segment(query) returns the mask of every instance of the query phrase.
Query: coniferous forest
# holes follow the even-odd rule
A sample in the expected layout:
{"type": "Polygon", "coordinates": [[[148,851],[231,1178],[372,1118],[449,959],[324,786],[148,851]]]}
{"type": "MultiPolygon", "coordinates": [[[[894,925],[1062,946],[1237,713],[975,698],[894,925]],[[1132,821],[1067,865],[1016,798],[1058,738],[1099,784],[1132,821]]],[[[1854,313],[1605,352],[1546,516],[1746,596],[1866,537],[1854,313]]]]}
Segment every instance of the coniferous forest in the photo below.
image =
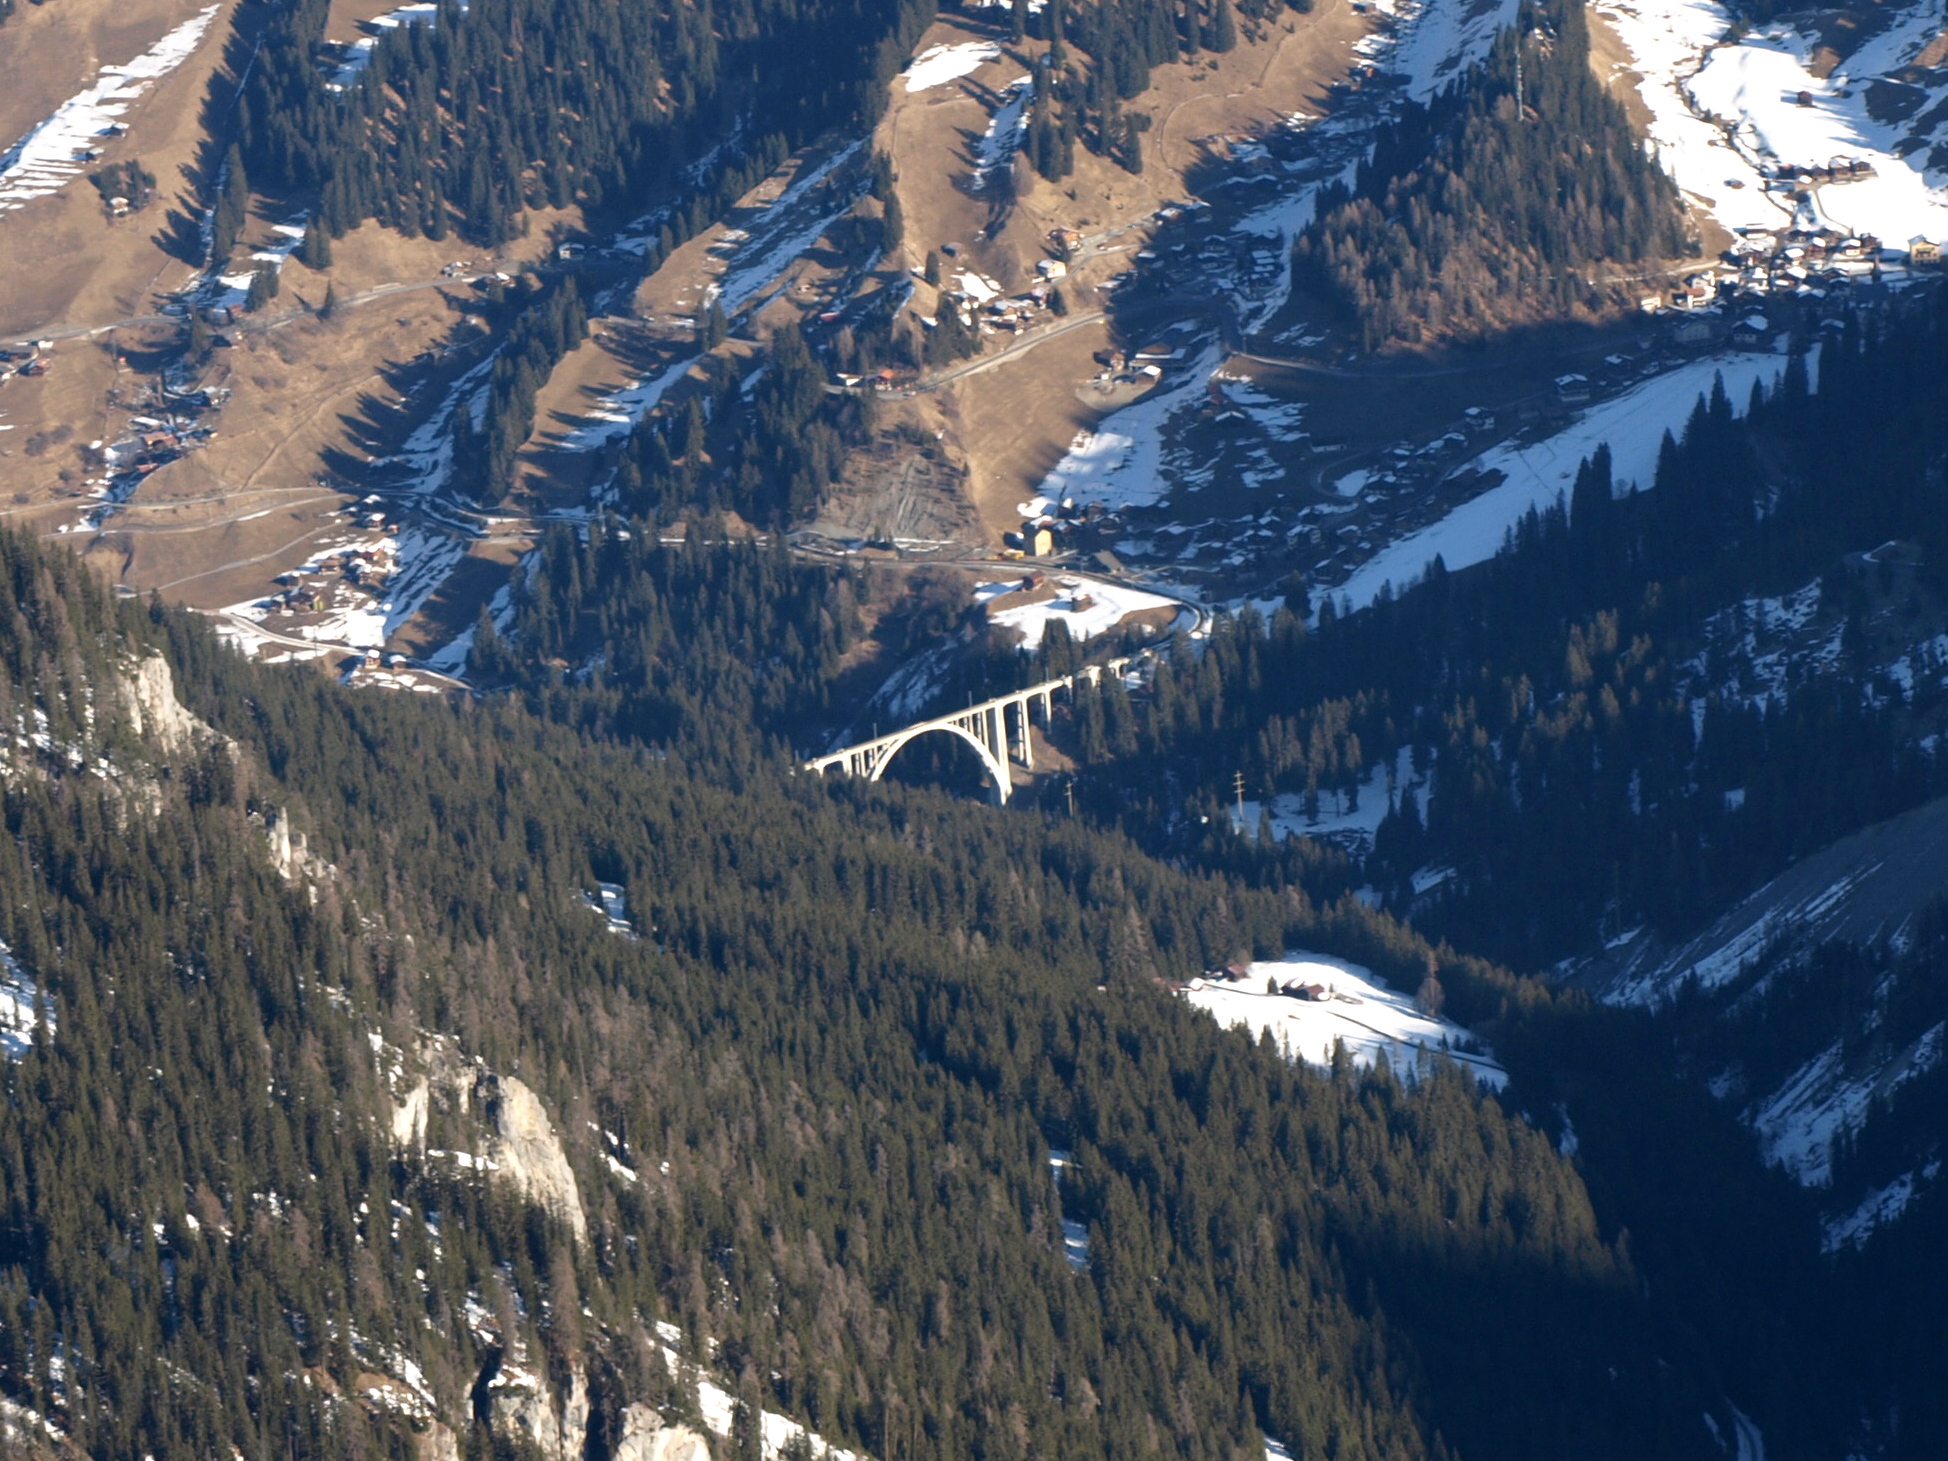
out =
{"type": "MultiPolygon", "coordinates": [[[[548,524],[449,697],[354,691],[301,664],[249,663],[194,613],[118,592],[61,547],[0,527],[0,1085],[0,1450],[37,1457],[350,1461],[673,1461],[644,1436],[694,1431],[717,1461],[814,1461],[813,1442],[767,1435],[767,1413],[865,1461],[1259,1461],[1275,1443],[1294,1461],[1744,1461],[1749,1412],[1775,1461],[1931,1457],[1940,1431],[1941,1199],[1929,1188],[1888,1244],[1823,1252],[1821,1200],[1774,1167],[1713,1080],[1777,1081],[1819,1052],[1840,1006],[1849,1053],[1940,1038],[1948,919],[1938,904],[1889,945],[1763,950],[1721,999],[1691,987],[1660,1007],[1609,1007],[1560,975],[1630,937],[1680,941],[1799,858],[1948,793],[1939,677],[1888,674],[1868,610],[1948,596],[1948,290],[1922,291],[1798,349],[1776,389],[1701,397],[1644,491],[1618,497],[1607,450],[1475,569],[1430,568],[1356,615],[1308,582],[1169,644],[1144,685],[1107,675],[1045,726],[1064,772],[998,810],[927,785],[815,778],[800,755],[863,714],[859,686],[889,642],[941,656],[934,707],[1078,669],[1086,650],[1055,632],[1024,656],[937,580],[809,561],[788,540],[880,425],[872,396],[827,390],[830,346],[789,325],[732,360],[721,309],[700,315],[699,389],[619,442],[599,510],[548,524]],[[1189,1007],[1180,986],[1208,971],[1299,950],[1358,963],[1494,1050],[1509,1083],[1493,1090],[1438,1054],[1411,1080],[1347,1054],[1308,1066],[1189,1007]],[[1753,601],[1798,593],[1847,625],[1832,662],[1746,694],[1730,655],[1753,601]],[[1317,810],[1385,799],[1363,850],[1232,823],[1237,794],[1317,810]],[[1905,578],[1865,554],[1910,546],[1905,578]]],[[[386,32],[350,85],[331,83],[324,0],[240,0],[222,125],[199,176],[216,255],[227,256],[263,195],[313,209],[307,261],[362,223],[493,247],[551,208],[644,227],[650,271],[798,146],[873,121],[935,6],[855,0],[472,0],[386,32]]],[[[1531,4],[1462,86],[1404,117],[1297,244],[1298,275],[1373,350],[1603,308],[1609,270],[1685,251],[1675,194],[1594,75],[1581,5],[1531,4]]],[[[1055,0],[986,17],[1042,41],[1023,141],[1044,178],[1071,178],[1078,144],[1138,171],[1150,74],[1281,20],[1275,0],[1055,0]]],[[[480,505],[505,502],[549,372],[588,335],[590,302],[567,271],[491,290],[476,306],[502,344],[453,442],[458,488],[480,505]]],[[[1934,1156],[1948,1068],[1918,1060],[1834,1153],[1839,1178],[1867,1188],[1934,1156]]],[[[878,365],[894,347],[887,320],[847,333],[845,366],[878,365]]],[[[889,235],[897,215],[885,160],[871,182],[889,235]]],[[[979,347],[957,324],[935,337],[938,359],[979,347]]]]}
{"type": "MultiPolygon", "coordinates": [[[[1457,1074],[1403,1088],[1386,1074],[1312,1073],[1190,1014],[1153,978],[1322,939],[1402,970],[1442,957],[1381,915],[1155,862],[1116,834],[889,789],[829,788],[792,776],[751,732],[675,733],[654,746],[587,736],[508,704],[453,708],[347,694],[304,670],[252,670],[180,613],[109,598],[70,559],[6,540],[7,708],[47,707],[46,749],[15,758],[6,796],[7,939],[59,1029],[10,1067],[0,1130],[3,1383],[95,1454],[394,1454],[413,1440],[407,1420],[332,1398],[361,1373],[414,1361],[444,1415],[464,1418],[475,1379],[515,1352],[601,1406],[667,1402],[677,1381],[641,1337],[649,1319],[673,1321],[748,1397],[872,1455],[1252,1453],[1269,1431],[1305,1455],[1688,1454],[1707,1392],[1657,1361],[1669,1344],[1624,1245],[1546,1136],[1457,1074]],[[593,1121],[638,1180],[623,1182],[574,1134],[587,1237],[487,1180],[394,1143],[389,1059],[430,1028],[535,1088],[571,1133],[593,1121]],[[199,719],[160,760],[117,689],[156,654],[199,719]],[[580,897],[598,879],[625,887],[640,937],[611,935],[580,897]],[[267,823],[300,829],[307,851],[287,880],[264,856],[267,823]],[[1087,1267],[1064,1260],[1061,1217],[1087,1225],[1087,1267]],[[1071,1153],[1073,1175],[1051,1181],[1049,1148],[1071,1153]]],[[[1520,1022],[1555,1003],[1537,984],[1450,959],[1455,1002],[1520,1022]]]]}
{"type": "Polygon", "coordinates": [[[1364,348],[1484,334],[1513,320],[1573,316],[1611,304],[1629,265],[1678,255],[1684,246],[1675,187],[1635,136],[1619,103],[1590,67],[1588,22],[1580,2],[1523,4],[1515,25],[1499,35],[1487,59],[1427,107],[1412,106],[1377,146],[1350,189],[1322,200],[1316,222],[1299,241],[1294,267],[1357,328],[1364,348]]]}

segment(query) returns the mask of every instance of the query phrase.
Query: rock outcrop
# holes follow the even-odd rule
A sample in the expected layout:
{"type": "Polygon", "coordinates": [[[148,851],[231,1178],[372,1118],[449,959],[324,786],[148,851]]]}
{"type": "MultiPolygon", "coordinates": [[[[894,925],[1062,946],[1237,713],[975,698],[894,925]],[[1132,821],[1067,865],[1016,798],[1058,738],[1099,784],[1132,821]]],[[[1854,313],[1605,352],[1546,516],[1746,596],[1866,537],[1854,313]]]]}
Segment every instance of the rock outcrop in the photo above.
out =
{"type": "Polygon", "coordinates": [[[135,735],[167,758],[180,756],[225,737],[188,711],[177,697],[169,664],[161,655],[150,655],[140,660],[119,682],[135,735]]]}
{"type": "Polygon", "coordinates": [[[502,1360],[481,1387],[481,1403],[491,1429],[498,1435],[528,1442],[548,1461],[580,1461],[586,1451],[590,1392],[580,1367],[571,1374],[568,1392],[559,1403],[543,1377],[521,1364],[502,1360]]]}
{"type": "Polygon", "coordinates": [[[488,1173],[491,1180],[506,1181],[529,1201],[546,1209],[571,1230],[579,1244],[586,1241],[587,1225],[578,1182],[561,1139],[541,1098],[520,1079],[499,1074],[467,1060],[446,1039],[430,1038],[419,1047],[417,1063],[422,1070],[415,1080],[403,1075],[394,1085],[395,1101],[390,1114],[390,1130],[395,1146],[424,1153],[433,1110],[465,1116],[473,1152],[451,1154],[488,1173]]]}
{"type": "Polygon", "coordinates": [[[483,1071],[475,1086],[475,1098],[480,1102],[490,1138],[485,1151],[494,1171],[505,1176],[532,1202],[545,1208],[572,1229],[578,1242],[586,1242],[586,1221],[576,1177],[540,1097],[518,1079],[483,1071]]]}
{"type": "Polygon", "coordinates": [[[623,1410],[621,1437],[612,1454],[611,1461],[711,1461],[708,1444],[700,1433],[686,1426],[667,1426],[661,1415],[649,1405],[634,1403],[623,1410]]]}

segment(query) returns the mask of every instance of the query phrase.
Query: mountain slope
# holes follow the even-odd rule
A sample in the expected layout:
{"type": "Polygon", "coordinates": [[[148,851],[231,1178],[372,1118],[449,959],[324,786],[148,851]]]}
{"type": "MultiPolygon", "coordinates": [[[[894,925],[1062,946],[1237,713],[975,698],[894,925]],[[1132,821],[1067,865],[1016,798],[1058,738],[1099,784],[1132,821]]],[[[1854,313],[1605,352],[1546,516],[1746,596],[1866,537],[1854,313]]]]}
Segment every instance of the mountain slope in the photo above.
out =
{"type": "Polygon", "coordinates": [[[882,788],[862,796],[792,781],[732,748],[717,769],[679,744],[660,757],[586,743],[509,710],[466,710],[344,692],[300,671],[252,670],[181,618],[108,600],[63,560],[7,539],[9,695],[48,714],[47,749],[20,751],[5,796],[6,937],[55,1016],[10,1067],[1,1121],[0,1385],[90,1455],[187,1455],[226,1445],[317,1457],[491,1438],[618,1455],[628,1413],[756,1436],[735,1414],[793,1416],[830,1442],[885,1457],[1065,1452],[1254,1455],[1262,1428],[1301,1454],[1383,1455],[1704,1453],[1711,1394],[1664,1370],[1627,1258],[1600,1235],[1572,1167],[1459,1074],[1402,1089],[1383,1074],[1310,1073],[1215,1027],[1154,988],[1149,977],[1303,937],[1389,967],[1428,956],[1368,917],[1169,871],[1108,836],[882,788]],[[157,648],[202,730],[174,754],[138,737],[108,688],[157,648]],[[597,881],[625,889],[628,937],[588,906],[597,881]],[[1087,1230],[1086,1268],[1065,1258],[1063,1219],[1087,1230]],[[1048,1179],[1051,1144],[1071,1153],[1061,1188],[1048,1179]]]}

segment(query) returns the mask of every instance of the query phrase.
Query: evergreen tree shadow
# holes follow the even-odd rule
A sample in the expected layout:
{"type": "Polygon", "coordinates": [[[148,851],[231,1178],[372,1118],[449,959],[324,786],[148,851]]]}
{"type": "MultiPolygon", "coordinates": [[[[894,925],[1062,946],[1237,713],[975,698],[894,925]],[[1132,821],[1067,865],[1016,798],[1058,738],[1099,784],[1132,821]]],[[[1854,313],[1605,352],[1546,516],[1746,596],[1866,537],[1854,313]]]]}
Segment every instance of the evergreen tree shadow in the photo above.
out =
{"type": "MultiPolygon", "coordinates": [[[[387,359],[374,368],[386,389],[361,391],[352,406],[338,417],[351,449],[330,446],[321,453],[321,463],[330,474],[359,489],[398,484],[403,468],[392,460],[412,433],[444,406],[454,382],[479,361],[450,335],[446,343],[409,360],[387,359]]],[[[449,304],[465,309],[468,298],[442,292],[449,304]]]]}
{"type": "Polygon", "coordinates": [[[194,268],[205,263],[207,246],[203,231],[203,216],[214,192],[225,155],[233,140],[233,125],[242,82],[253,60],[261,30],[269,20],[270,6],[263,0],[244,0],[234,15],[221,60],[212,75],[199,114],[202,139],[193,158],[180,169],[184,188],[151,241],[170,257],[194,268]]]}

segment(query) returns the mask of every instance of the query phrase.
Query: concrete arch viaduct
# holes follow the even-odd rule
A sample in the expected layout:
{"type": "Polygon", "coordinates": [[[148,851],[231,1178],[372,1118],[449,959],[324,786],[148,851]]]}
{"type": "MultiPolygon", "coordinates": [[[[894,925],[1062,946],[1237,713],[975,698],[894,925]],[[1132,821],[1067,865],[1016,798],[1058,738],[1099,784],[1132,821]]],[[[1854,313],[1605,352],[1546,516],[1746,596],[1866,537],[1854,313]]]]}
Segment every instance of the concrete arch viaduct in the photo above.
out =
{"type": "Polygon", "coordinates": [[[1016,764],[1034,770],[1031,716],[1038,703],[1044,725],[1052,714],[1056,691],[1073,693],[1078,683],[1097,684],[1104,674],[1122,675],[1133,660],[1125,657],[1081,668],[1075,673],[997,697],[945,715],[907,725],[891,733],[808,760],[803,768],[822,774],[835,767],[876,782],[902,748],[923,735],[943,732],[965,741],[978,753],[992,783],[996,805],[1005,804],[1011,791],[1011,767],[1016,764]]]}

